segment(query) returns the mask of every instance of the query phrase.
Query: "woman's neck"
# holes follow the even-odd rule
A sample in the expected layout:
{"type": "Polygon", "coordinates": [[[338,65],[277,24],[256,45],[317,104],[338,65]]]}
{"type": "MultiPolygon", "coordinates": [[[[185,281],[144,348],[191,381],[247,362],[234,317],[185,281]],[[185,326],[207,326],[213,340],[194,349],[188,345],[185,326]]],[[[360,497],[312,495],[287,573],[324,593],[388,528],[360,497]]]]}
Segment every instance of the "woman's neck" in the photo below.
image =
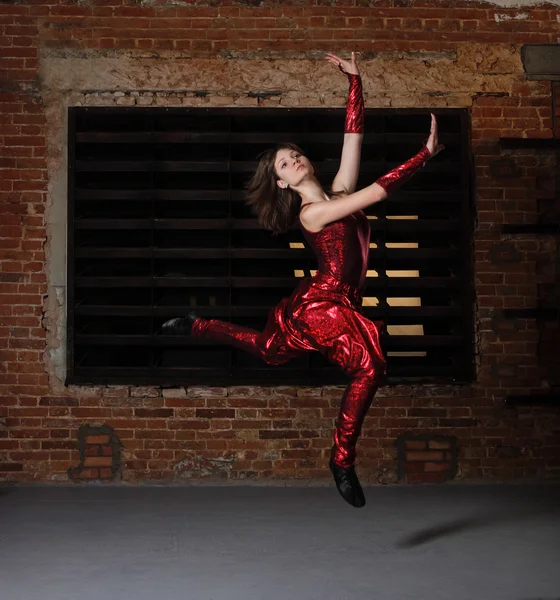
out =
{"type": "Polygon", "coordinates": [[[291,188],[301,196],[302,204],[326,201],[330,200],[329,196],[323,189],[316,179],[303,181],[299,186],[291,188]]]}

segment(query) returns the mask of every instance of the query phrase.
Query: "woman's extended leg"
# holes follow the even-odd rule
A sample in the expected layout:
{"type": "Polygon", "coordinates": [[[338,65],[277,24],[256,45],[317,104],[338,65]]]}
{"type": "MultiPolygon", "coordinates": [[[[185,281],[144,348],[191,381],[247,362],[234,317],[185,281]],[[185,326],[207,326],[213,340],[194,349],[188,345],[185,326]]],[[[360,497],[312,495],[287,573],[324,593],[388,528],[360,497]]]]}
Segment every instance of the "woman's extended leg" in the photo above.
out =
{"type": "Polygon", "coordinates": [[[268,364],[275,365],[281,364],[298,357],[312,348],[298,341],[296,337],[290,334],[284,318],[284,307],[286,299],[270,312],[266,326],[262,332],[220,320],[197,318],[192,325],[191,336],[211,340],[224,344],[231,345],[259,357],[268,364]]]}

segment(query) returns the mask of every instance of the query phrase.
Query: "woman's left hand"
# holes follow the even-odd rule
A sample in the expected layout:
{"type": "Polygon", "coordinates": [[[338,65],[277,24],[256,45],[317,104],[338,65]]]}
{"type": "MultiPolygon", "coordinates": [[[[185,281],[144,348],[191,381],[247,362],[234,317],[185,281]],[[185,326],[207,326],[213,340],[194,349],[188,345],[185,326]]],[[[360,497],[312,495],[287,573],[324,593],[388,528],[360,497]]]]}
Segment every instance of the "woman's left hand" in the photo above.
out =
{"type": "Polygon", "coordinates": [[[332,64],[338,67],[343,73],[347,74],[360,75],[356,59],[355,53],[352,52],[350,61],[344,60],[332,53],[328,53],[325,58],[332,64]]]}
{"type": "Polygon", "coordinates": [[[426,147],[430,153],[430,157],[434,157],[446,147],[438,142],[438,130],[437,121],[435,115],[431,112],[431,124],[430,135],[426,142],[426,147]]]}

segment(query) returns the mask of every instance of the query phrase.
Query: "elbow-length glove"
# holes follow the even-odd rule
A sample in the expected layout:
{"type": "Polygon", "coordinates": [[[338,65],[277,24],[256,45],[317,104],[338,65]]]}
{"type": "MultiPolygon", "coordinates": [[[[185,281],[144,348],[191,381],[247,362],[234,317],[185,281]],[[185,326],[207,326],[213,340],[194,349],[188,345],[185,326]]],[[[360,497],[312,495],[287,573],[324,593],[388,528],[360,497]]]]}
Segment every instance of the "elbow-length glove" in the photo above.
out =
{"type": "Polygon", "coordinates": [[[349,81],[349,94],[346,108],[345,133],[354,133],[363,134],[364,126],[364,102],[363,98],[361,76],[353,74],[347,74],[349,81]]]}
{"type": "Polygon", "coordinates": [[[414,156],[406,162],[392,170],[374,182],[380,185],[389,195],[407,181],[420,169],[425,165],[427,161],[432,157],[426,145],[424,145],[422,149],[414,156]]]}

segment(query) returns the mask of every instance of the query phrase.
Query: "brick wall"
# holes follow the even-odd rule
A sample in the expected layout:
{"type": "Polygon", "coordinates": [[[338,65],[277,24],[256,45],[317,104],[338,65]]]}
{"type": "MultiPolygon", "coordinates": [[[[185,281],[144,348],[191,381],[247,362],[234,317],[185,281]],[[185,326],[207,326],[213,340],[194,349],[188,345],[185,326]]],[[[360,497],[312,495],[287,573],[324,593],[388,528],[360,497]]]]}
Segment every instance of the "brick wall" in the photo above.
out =
{"type": "Polygon", "coordinates": [[[535,320],[503,320],[502,308],[535,306],[540,283],[555,275],[538,267],[558,250],[554,238],[504,236],[500,224],[537,221],[539,186],[551,178],[555,160],[550,151],[502,151],[497,143],[498,137],[558,137],[558,101],[554,128],[551,82],[525,80],[519,52],[524,43],[557,43],[559,9],[551,5],[510,8],[485,2],[356,1],[310,2],[223,2],[211,7],[198,2],[107,0],[84,3],[38,0],[0,3],[0,428],[0,479],[11,481],[67,481],[70,473],[89,472],[78,435],[84,426],[110,431],[123,455],[112,459],[117,475],[127,481],[184,479],[194,477],[329,479],[328,454],[342,388],[204,388],[64,387],[65,125],[68,105],[239,106],[345,106],[346,81],[322,63],[323,51],[360,51],[367,107],[467,107],[471,114],[477,212],[475,250],[477,382],[468,386],[400,386],[383,388],[366,419],[359,448],[359,471],[364,481],[394,482],[397,471],[397,438],[408,432],[457,438],[458,479],[504,479],[559,476],[559,411],[547,407],[505,407],[505,395],[547,390],[550,384],[537,356],[538,330],[535,320]],[[518,169],[516,178],[506,178],[496,165],[511,157],[518,169]]]}

